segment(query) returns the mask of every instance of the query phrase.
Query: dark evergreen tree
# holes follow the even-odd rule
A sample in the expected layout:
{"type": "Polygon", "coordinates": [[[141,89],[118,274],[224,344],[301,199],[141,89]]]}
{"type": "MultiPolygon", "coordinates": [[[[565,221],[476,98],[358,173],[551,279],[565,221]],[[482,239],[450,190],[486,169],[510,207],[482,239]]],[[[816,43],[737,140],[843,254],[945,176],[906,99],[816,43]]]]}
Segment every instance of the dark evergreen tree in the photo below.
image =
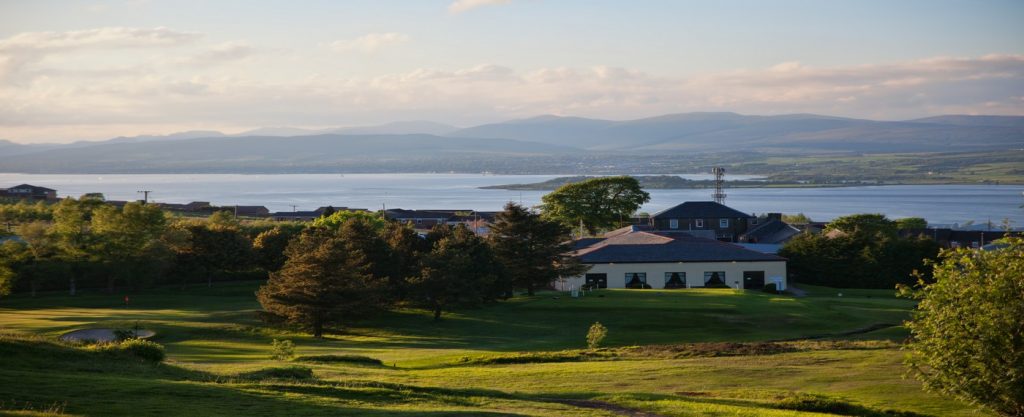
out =
{"type": "Polygon", "coordinates": [[[432,244],[430,252],[424,255],[421,273],[411,281],[412,286],[411,297],[420,305],[431,310],[435,320],[439,320],[443,312],[456,307],[472,307],[496,300],[498,293],[499,265],[487,243],[464,225],[460,224],[456,226],[438,225],[429,234],[428,239],[432,244]]]}
{"type": "Polygon", "coordinates": [[[579,276],[589,268],[579,263],[578,259],[571,255],[572,247],[569,228],[559,221],[548,220],[520,205],[509,202],[501,213],[497,213],[488,238],[496,256],[503,266],[503,273],[511,286],[527,289],[528,294],[533,295],[536,289],[544,287],[560,277],[579,276]]]}
{"type": "Polygon", "coordinates": [[[311,228],[300,234],[286,249],[287,260],[279,271],[270,274],[268,282],[258,290],[257,297],[264,310],[291,323],[311,330],[315,337],[322,337],[327,326],[350,323],[354,320],[367,316],[381,309],[382,282],[372,276],[365,256],[357,250],[352,250],[344,235],[337,231],[321,228],[311,228]]]}

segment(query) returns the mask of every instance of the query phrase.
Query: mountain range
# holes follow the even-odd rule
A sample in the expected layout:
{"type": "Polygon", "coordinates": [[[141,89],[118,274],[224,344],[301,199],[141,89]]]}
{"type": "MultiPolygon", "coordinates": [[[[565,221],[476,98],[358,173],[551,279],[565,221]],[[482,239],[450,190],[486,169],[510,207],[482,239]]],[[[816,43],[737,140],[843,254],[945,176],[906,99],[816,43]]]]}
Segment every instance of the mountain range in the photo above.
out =
{"type": "Polygon", "coordinates": [[[902,121],[879,121],[807,114],[756,116],[731,113],[686,113],[623,121],[554,116],[543,116],[464,128],[424,121],[392,123],[376,126],[317,129],[285,127],[262,128],[230,135],[214,131],[191,131],[162,136],[120,137],[98,142],[81,141],[68,144],[25,145],[0,140],[0,172],[58,173],[145,172],[297,172],[343,170],[372,163],[392,165],[394,172],[416,170],[447,170],[471,157],[486,160],[544,158],[561,158],[567,163],[584,158],[611,158],[622,155],[754,152],[777,154],[956,152],[993,151],[1024,148],[1024,117],[949,115],[902,121]]]}

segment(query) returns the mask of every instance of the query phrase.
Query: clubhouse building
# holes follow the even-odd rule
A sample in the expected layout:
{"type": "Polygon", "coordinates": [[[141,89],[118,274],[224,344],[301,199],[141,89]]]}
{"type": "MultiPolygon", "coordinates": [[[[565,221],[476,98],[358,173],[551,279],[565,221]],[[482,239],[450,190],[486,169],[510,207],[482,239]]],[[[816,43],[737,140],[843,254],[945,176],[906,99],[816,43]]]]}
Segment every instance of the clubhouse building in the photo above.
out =
{"type": "Polygon", "coordinates": [[[603,237],[577,240],[574,255],[591,268],[585,275],[561,279],[557,285],[560,289],[579,288],[585,284],[593,288],[631,288],[674,289],[712,287],[760,290],[767,284],[774,284],[779,291],[787,288],[786,259],[776,255],[747,249],[739,245],[680,231],[646,231],[637,226],[630,226],[608,233],[603,237]]]}

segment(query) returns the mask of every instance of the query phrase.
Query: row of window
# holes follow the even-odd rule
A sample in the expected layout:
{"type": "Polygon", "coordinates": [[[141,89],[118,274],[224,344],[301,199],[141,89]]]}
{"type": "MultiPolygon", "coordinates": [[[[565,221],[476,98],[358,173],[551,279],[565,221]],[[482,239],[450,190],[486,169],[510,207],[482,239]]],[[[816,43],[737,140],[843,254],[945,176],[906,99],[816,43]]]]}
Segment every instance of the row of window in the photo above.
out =
{"type": "MultiPolygon", "coordinates": [[[[664,284],[674,284],[685,285],[686,279],[686,272],[664,272],[664,284]]],[[[632,284],[647,284],[646,272],[626,272],[625,279],[627,285],[632,284]]],[[[726,278],[726,271],[704,271],[704,283],[707,284],[717,280],[724,283],[726,278]]]]}
{"type": "MultiPolygon", "coordinates": [[[[679,219],[669,219],[669,229],[679,229],[679,219]]],[[[719,219],[719,228],[729,228],[729,219],[719,219]]],[[[695,228],[704,228],[704,219],[695,219],[695,228]]]]}

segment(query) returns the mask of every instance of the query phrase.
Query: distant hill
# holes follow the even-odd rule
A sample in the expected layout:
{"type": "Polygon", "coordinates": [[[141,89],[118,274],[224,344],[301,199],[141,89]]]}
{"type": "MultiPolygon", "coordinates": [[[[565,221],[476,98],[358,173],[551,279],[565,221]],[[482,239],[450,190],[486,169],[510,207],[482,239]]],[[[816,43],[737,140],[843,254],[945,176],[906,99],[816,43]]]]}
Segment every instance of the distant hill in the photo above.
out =
{"type": "Polygon", "coordinates": [[[974,116],[945,116],[901,122],[877,121],[806,114],[771,116],[751,116],[732,113],[685,113],[625,121],[617,121],[551,116],[478,126],[453,132],[451,136],[493,137],[578,147],[598,151],[645,151],[654,152],[677,151],[721,152],[737,149],[760,151],[812,152],[954,152],[1013,148],[1024,146],[1024,117],[974,116]]]}
{"type": "Polygon", "coordinates": [[[328,134],[294,137],[221,137],[122,143],[109,143],[77,148],[58,148],[13,156],[0,156],[0,172],[21,172],[34,173],[55,172],[78,173],[161,172],[275,172],[325,170],[353,163],[387,163],[389,168],[401,172],[403,162],[429,160],[438,162],[434,166],[444,166],[444,160],[494,156],[509,157],[523,157],[572,153],[577,149],[512,140],[465,138],[454,138],[420,134],[408,135],[349,135],[328,134]]]}
{"type": "Polygon", "coordinates": [[[398,122],[374,126],[319,129],[268,127],[230,136],[217,131],[193,131],[161,136],[120,137],[101,142],[25,145],[0,140],[0,172],[330,172],[407,172],[458,171],[464,172],[649,173],[678,172],[698,155],[717,155],[702,164],[749,163],[752,155],[814,155],[829,154],[1002,152],[1012,149],[1024,149],[1024,117],[947,115],[904,121],[878,121],[808,114],[755,116],[724,112],[672,114],[634,120],[618,121],[549,115],[464,128],[423,121],[398,122]]]}

